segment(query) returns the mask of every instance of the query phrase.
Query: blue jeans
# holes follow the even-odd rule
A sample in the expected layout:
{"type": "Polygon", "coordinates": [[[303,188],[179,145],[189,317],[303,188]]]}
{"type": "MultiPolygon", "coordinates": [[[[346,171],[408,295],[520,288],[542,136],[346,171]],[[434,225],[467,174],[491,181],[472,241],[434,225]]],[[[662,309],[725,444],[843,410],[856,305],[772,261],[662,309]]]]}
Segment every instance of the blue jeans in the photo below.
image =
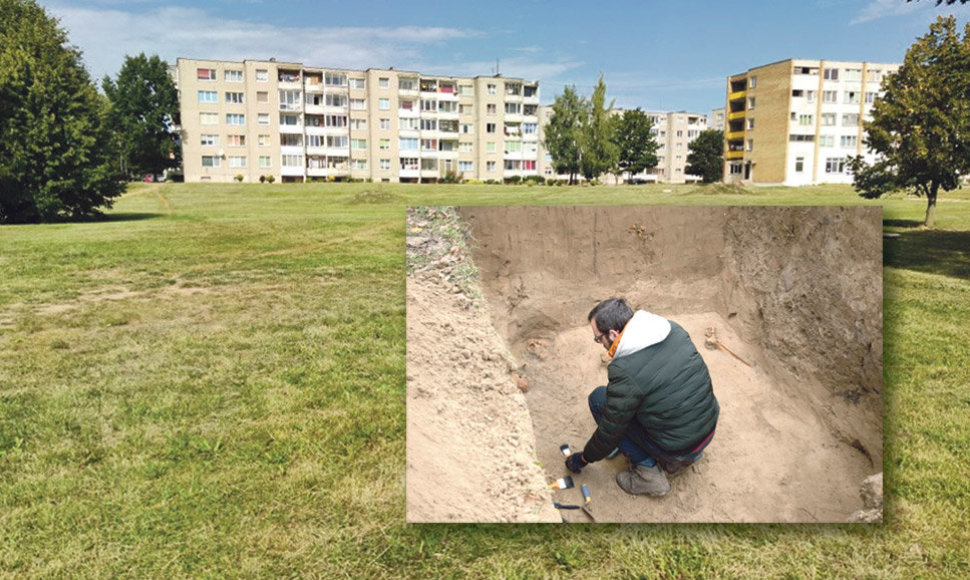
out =
{"type": "MultiPolygon", "coordinates": [[[[664,462],[690,464],[698,460],[702,454],[703,449],[709,444],[711,438],[695,451],[685,455],[674,455],[663,450],[651,441],[640,422],[634,417],[631,421],[626,433],[619,443],[619,450],[633,463],[653,467],[659,459],[664,462]]],[[[600,386],[593,390],[588,397],[589,407],[595,422],[599,424],[606,402],[606,386],[600,386]]]]}

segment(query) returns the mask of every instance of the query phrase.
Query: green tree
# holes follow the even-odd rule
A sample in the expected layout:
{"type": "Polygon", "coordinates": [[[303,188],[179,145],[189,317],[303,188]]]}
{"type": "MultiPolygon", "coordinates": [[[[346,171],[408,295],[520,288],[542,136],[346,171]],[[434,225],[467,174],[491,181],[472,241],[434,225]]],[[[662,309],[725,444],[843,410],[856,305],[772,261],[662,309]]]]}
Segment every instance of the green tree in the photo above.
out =
{"type": "Polygon", "coordinates": [[[928,199],[924,225],[931,228],[934,223],[938,193],[958,188],[961,175],[970,173],[970,25],[966,26],[962,40],[956,29],[955,18],[939,18],[930,27],[930,32],[919,39],[909,48],[899,70],[883,81],[884,96],[874,102],[871,121],[865,122],[866,144],[878,157],[872,165],[866,163],[861,156],[850,159],[849,165],[854,175],[854,186],[863,198],[876,198],[891,191],[910,190],[928,199]]]}
{"type": "Polygon", "coordinates": [[[649,116],[638,108],[634,110],[626,110],[616,121],[615,143],[618,150],[618,169],[631,175],[639,173],[650,168],[656,167],[658,160],[656,152],[659,147],[652,132],[652,123],[649,116]]]}
{"type": "Polygon", "coordinates": [[[582,124],[582,131],[580,163],[580,171],[587,180],[593,180],[616,167],[619,159],[619,150],[615,141],[616,119],[612,114],[613,102],[606,106],[606,86],[601,75],[591,97],[588,112],[582,124]]]}
{"type": "Polygon", "coordinates": [[[142,53],[135,57],[127,56],[116,81],[106,75],[102,82],[102,87],[111,104],[109,117],[120,153],[121,171],[130,177],[136,177],[148,173],[155,175],[161,174],[167,169],[180,166],[178,136],[173,125],[179,110],[177,91],[168,70],[168,64],[157,56],[148,57],[142,53]]]}
{"type": "Polygon", "coordinates": [[[124,190],[124,184],[119,181],[110,161],[112,154],[106,122],[107,102],[98,93],[82,63],[80,51],[69,45],[67,35],[34,0],[0,0],[0,223],[19,223],[49,221],[95,214],[124,190]]]}
{"type": "Polygon", "coordinates": [[[713,129],[707,129],[699,134],[689,145],[689,152],[687,158],[686,174],[701,176],[703,183],[711,183],[721,181],[723,177],[724,163],[723,151],[724,147],[724,131],[713,129]]]}
{"type": "Polygon", "coordinates": [[[569,175],[569,184],[576,184],[576,177],[580,171],[582,132],[584,120],[588,113],[588,104],[585,99],[579,96],[574,87],[567,86],[561,95],[557,96],[552,106],[553,111],[548,123],[544,129],[544,146],[551,156],[554,170],[559,174],[569,175]]]}

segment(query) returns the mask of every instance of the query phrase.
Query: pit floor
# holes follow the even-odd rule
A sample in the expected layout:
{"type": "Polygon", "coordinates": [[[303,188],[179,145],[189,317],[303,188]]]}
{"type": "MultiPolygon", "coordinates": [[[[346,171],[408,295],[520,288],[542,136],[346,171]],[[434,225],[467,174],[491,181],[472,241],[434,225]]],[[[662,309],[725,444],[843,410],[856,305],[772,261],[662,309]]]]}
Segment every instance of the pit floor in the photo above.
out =
{"type": "MultiPolygon", "coordinates": [[[[582,504],[581,485],[587,484],[592,494],[592,510],[597,522],[843,522],[862,505],[858,486],[866,476],[882,471],[860,451],[831,431],[824,418],[833,405],[851,405],[843,400],[803,384],[797,390],[779,385],[764,371],[758,348],[743,343],[723,318],[715,313],[672,314],[657,312],[677,322],[687,330],[709,368],[721,410],[716,436],[699,462],[671,478],[671,493],[661,498],[628,495],[615,484],[615,475],[630,465],[623,455],[592,464],[573,477],[576,488],[554,491],[554,499],[562,504],[582,504]],[[704,348],[705,330],[714,327],[721,342],[753,367],[747,366],[726,352],[704,348]]],[[[549,481],[568,475],[559,446],[566,442],[572,450],[580,450],[596,428],[587,406],[587,396],[594,387],[607,384],[606,366],[600,358],[606,352],[592,341],[588,325],[562,331],[555,338],[530,341],[519,355],[532,386],[526,395],[536,439],[536,453],[549,481]]],[[[569,522],[591,522],[582,511],[561,509],[562,516],[569,522]]]]}

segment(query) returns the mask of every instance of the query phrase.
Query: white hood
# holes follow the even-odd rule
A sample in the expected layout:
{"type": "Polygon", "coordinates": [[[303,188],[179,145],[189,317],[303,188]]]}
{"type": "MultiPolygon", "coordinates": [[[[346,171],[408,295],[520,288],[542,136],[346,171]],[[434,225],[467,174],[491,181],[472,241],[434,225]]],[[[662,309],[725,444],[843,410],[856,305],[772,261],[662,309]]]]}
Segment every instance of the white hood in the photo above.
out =
{"type": "Polygon", "coordinates": [[[639,309],[626,325],[613,359],[617,359],[636,352],[665,340],[671,331],[671,325],[667,319],[639,309]]]}

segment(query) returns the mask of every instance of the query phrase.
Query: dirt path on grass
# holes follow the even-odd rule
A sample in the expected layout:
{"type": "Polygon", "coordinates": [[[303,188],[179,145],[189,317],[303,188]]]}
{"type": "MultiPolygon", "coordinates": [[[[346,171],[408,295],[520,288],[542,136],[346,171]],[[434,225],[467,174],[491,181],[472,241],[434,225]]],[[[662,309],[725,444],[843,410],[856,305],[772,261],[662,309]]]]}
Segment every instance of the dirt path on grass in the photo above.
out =
{"type": "MultiPolygon", "coordinates": [[[[408,516],[410,521],[503,521],[542,500],[527,460],[533,445],[545,482],[567,475],[559,445],[580,449],[595,428],[585,400],[589,391],[606,382],[606,368],[586,322],[586,313],[599,299],[622,294],[633,305],[675,320],[688,331],[708,365],[722,410],[717,434],[701,461],[673,479],[671,493],[662,498],[631,497],[615,486],[615,474],[628,468],[623,456],[595,463],[573,478],[577,488],[552,492],[553,499],[564,504],[581,503],[580,484],[589,485],[597,522],[844,522],[863,505],[858,488],[864,477],[881,471],[881,215],[859,208],[461,208],[470,228],[488,308],[471,308],[445,272],[455,269],[456,255],[408,280],[408,516]],[[515,377],[527,379],[528,426],[519,412],[496,413],[496,393],[516,402],[515,377]],[[720,341],[752,366],[723,351],[704,348],[705,331],[714,326],[720,341]],[[519,499],[506,506],[510,485],[519,499]],[[434,480],[434,493],[417,484],[434,480]],[[515,447],[509,447],[509,433],[517,433],[515,447]]],[[[571,522],[590,521],[580,510],[560,511],[571,522]]],[[[409,230],[409,247],[425,234],[409,230]]]]}

